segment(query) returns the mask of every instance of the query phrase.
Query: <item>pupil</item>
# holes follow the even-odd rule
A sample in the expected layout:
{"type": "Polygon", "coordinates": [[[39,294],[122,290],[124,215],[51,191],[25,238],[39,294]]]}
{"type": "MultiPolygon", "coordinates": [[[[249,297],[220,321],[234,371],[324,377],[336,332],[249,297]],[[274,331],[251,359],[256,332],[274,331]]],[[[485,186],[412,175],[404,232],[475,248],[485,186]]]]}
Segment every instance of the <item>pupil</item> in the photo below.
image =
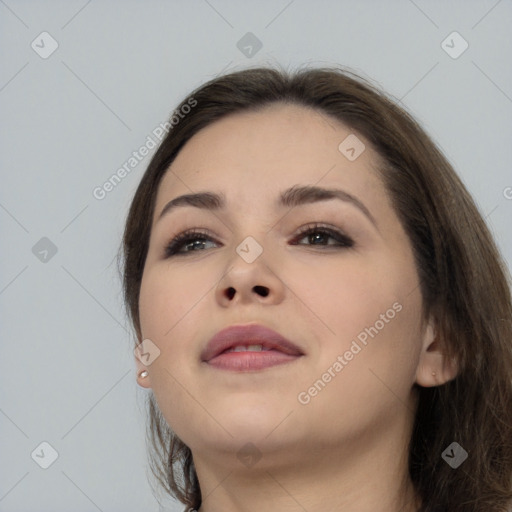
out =
{"type": "Polygon", "coordinates": [[[194,240],[194,241],[188,244],[188,249],[191,249],[196,247],[200,247],[205,242],[202,240],[194,240]]]}
{"type": "Polygon", "coordinates": [[[318,234],[314,234],[310,235],[310,240],[313,244],[314,242],[312,241],[322,241],[322,240],[325,235],[322,233],[316,233],[318,234]]]}

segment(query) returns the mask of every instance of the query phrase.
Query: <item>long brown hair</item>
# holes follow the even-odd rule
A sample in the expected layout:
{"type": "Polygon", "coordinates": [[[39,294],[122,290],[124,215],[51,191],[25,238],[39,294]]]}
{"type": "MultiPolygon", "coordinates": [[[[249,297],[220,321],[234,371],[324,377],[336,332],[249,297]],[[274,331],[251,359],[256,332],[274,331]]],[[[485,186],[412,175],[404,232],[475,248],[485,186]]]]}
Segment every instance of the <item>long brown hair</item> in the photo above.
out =
{"type": "MultiPolygon", "coordinates": [[[[418,406],[409,448],[409,473],[422,502],[422,511],[478,512],[505,511],[512,498],[512,313],[509,274],[490,233],[472,198],[450,164],[426,133],[404,109],[365,79],[341,68],[305,69],[292,73],[270,68],[256,68],[236,72],[216,78],[197,89],[178,106],[178,112],[193,99],[197,102],[167,134],[151,161],[139,185],[128,213],[123,242],[125,303],[139,342],[141,335],[138,304],[140,287],[148,246],[156,195],[161,179],[184,144],[203,128],[230,114],[257,110],[277,102],[310,107],[341,122],[366,138],[381,159],[380,171],[394,207],[411,242],[420,279],[425,315],[434,314],[445,353],[456,359],[459,370],[455,380],[431,389],[417,386],[418,406]],[[440,455],[454,441],[468,453],[468,459],[457,469],[452,469],[440,455]]],[[[151,393],[148,400],[150,456],[153,473],[169,493],[192,508],[199,508],[202,499],[190,449],[169,429],[151,393]]]]}

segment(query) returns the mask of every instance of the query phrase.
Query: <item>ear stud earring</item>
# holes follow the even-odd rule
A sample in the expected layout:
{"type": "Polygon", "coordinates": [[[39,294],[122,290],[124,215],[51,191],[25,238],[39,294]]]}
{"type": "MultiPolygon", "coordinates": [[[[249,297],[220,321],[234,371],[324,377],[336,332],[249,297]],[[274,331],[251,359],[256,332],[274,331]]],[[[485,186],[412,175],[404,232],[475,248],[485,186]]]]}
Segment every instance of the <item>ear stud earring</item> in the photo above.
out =
{"type": "Polygon", "coordinates": [[[148,376],[148,372],[147,370],[143,370],[141,371],[140,371],[138,375],[139,375],[140,378],[144,378],[148,376]]]}

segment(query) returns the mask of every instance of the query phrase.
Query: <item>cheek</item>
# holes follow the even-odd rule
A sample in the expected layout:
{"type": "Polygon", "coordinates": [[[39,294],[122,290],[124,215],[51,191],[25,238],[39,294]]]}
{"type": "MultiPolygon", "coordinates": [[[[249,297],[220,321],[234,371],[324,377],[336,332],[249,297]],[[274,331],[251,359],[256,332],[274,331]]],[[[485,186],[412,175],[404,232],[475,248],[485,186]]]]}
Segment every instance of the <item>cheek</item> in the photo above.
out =
{"type": "Polygon", "coordinates": [[[171,287],[165,276],[159,276],[154,272],[149,271],[144,273],[141,285],[139,300],[139,314],[142,334],[144,338],[159,339],[172,325],[172,319],[170,312],[175,311],[175,307],[177,302],[174,291],[175,283],[171,287]]]}
{"type": "Polygon", "coordinates": [[[307,307],[300,307],[304,312],[303,318],[311,325],[310,332],[315,332],[318,336],[311,355],[314,360],[314,375],[308,374],[302,385],[311,385],[311,379],[317,379],[337,361],[338,356],[346,356],[342,373],[344,377],[337,380],[341,392],[347,382],[367,382],[370,391],[373,384],[384,388],[370,369],[392,385],[396,385],[406,394],[413,380],[421,346],[421,297],[416,286],[417,279],[413,264],[401,265],[390,264],[390,258],[362,264],[361,259],[317,267],[310,266],[307,273],[301,272],[301,278],[293,284],[291,272],[289,276],[290,286],[307,307]]]}
{"type": "Polygon", "coordinates": [[[199,413],[194,408],[194,403],[187,391],[196,379],[197,368],[193,363],[197,358],[197,341],[200,325],[197,314],[201,309],[201,298],[205,297],[213,284],[206,281],[202,273],[178,271],[169,268],[153,266],[144,273],[141,285],[139,304],[141,331],[143,339],[149,338],[160,350],[159,355],[148,368],[153,392],[159,407],[167,422],[182,439],[186,438],[187,427],[183,422],[199,413]]]}
{"type": "Polygon", "coordinates": [[[179,270],[168,267],[164,263],[156,265],[145,271],[142,280],[139,301],[139,309],[141,328],[144,337],[165,341],[165,339],[176,338],[175,332],[180,330],[180,325],[188,316],[193,315],[194,310],[206,296],[214,283],[211,273],[205,269],[197,271],[179,270]]]}
{"type": "Polygon", "coordinates": [[[148,339],[158,347],[159,355],[148,368],[153,390],[163,412],[167,410],[178,410],[180,406],[180,388],[178,383],[192,383],[191,371],[197,370],[191,363],[197,359],[197,344],[199,323],[197,315],[201,308],[201,298],[207,294],[209,286],[198,274],[173,271],[155,266],[144,273],[141,285],[139,304],[140,321],[142,338],[148,339]],[[182,364],[185,360],[189,364],[182,364]]]}
{"type": "Polygon", "coordinates": [[[317,332],[328,337],[334,336],[340,340],[353,338],[366,327],[374,324],[400,297],[402,287],[396,278],[391,278],[395,271],[377,261],[365,261],[361,258],[354,257],[336,261],[327,259],[308,265],[306,272],[304,267],[289,267],[286,280],[302,305],[308,319],[317,325],[317,332]]]}
{"type": "Polygon", "coordinates": [[[329,333],[317,340],[319,351],[312,355],[311,370],[298,378],[297,399],[303,408],[299,410],[306,423],[312,431],[316,431],[320,422],[326,436],[338,436],[340,432],[357,437],[368,428],[387,428],[410,404],[412,389],[421,346],[420,340],[418,308],[411,298],[399,298],[388,290],[386,294],[381,289],[380,294],[374,293],[369,296],[339,293],[335,307],[327,305],[322,317],[336,334],[329,333]]]}

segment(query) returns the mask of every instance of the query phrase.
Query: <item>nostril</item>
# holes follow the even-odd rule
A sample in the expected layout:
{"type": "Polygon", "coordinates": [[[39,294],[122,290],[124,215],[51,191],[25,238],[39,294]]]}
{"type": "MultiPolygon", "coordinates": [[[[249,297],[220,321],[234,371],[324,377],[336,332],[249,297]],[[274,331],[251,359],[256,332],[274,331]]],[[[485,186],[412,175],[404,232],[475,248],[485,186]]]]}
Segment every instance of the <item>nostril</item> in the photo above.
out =
{"type": "Polygon", "coordinates": [[[255,286],[253,289],[262,296],[265,297],[269,294],[269,290],[267,287],[261,286],[255,286]]]}
{"type": "Polygon", "coordinates": [[[226,292],[227,297],[231,300],[235,294],[235,289],[232,287],[230,287],[226,292]]]}

